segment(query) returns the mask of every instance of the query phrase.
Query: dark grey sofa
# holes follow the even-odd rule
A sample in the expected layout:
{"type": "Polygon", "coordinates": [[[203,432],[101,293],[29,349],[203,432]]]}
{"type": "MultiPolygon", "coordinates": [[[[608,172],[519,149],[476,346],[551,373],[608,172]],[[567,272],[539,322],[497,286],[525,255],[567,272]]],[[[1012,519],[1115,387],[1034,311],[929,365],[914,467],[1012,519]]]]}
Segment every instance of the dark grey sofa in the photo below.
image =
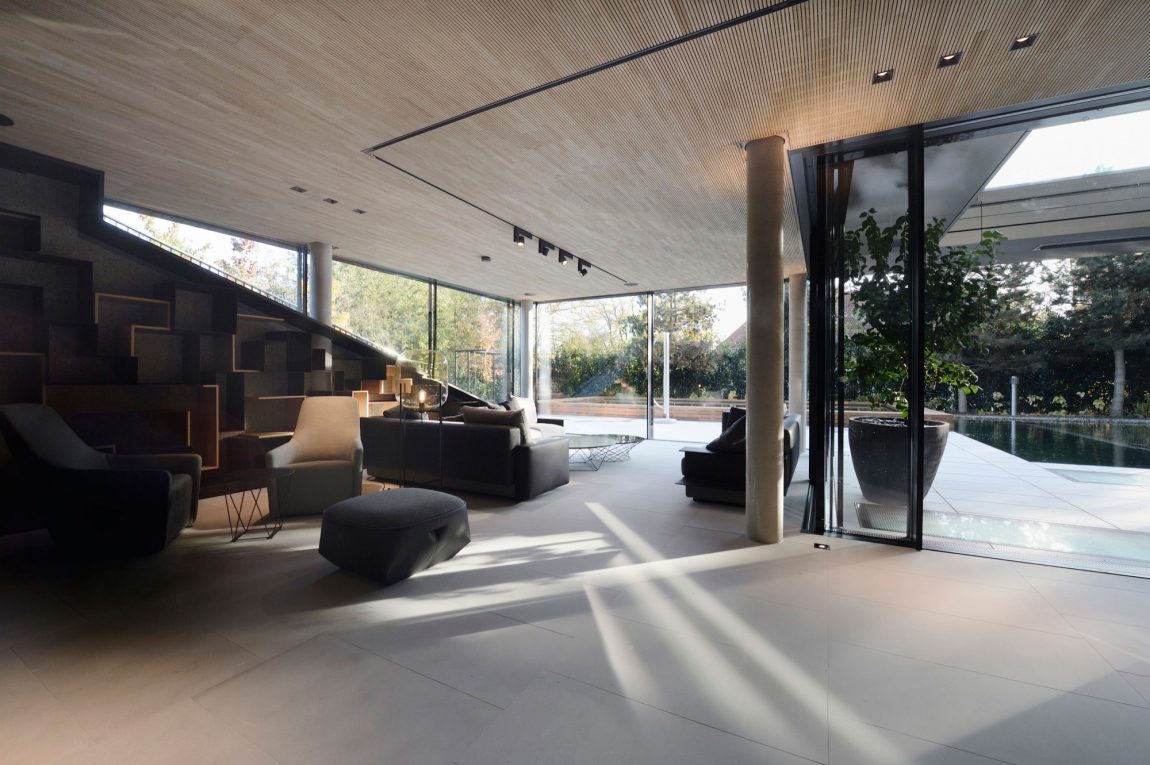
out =
{"type": "Polygon", "coordinates": [[[57,545],[76,555],[108,557],[142,555],[160,551],[195,519],[201,481],[201,458],[197,454],[147,455],[109,455],[87,446],[52,408],[36,404],[0,405],[1,475],[6,476],[5,496],[23,517],[21,523],[47,527],[57,545]]]}
{"type": "MultiPolygon", "coordinates": [[[[678,483],[685,487],[686,496],[696,500],[745,505],[746,497],[746,452],[713,452],[702,446],[687,446],[682,449],[681,469],[683,477],[678,483]]],[[[786,415],[783,422],[784,482],[784,493],[788,490],[800,455],[801,443],[801,421],[797,415],[786,415]]],[[[731,413],[723,413],[723,430],[727,429],[735,420],[731,413]]]]}
{"type": "Polygon", "coordinates": [[[369,417],[360,419],[364,456],[364,467],[370,476],[390,482],[427,485],[438,489],[442,462],[442,488],[527,500],[569,482],[568,441],[566,437],[546,437],[524,445],[518,428],[453,422],[403,420],[384,417],[369,417]]]}

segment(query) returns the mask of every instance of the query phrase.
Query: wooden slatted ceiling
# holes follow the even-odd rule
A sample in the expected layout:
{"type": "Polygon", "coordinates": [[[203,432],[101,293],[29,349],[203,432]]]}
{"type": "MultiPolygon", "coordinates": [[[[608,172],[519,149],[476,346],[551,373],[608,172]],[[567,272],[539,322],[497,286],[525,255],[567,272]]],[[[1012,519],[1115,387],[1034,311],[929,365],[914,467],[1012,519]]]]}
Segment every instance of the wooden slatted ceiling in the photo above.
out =
{"type": "MultiPolygon", "coordinates": [[[[8,0],[0,6],[0,110],[18,121],[0,139],[106,170],[110,196],[278,239],[333,241],[341,256],[513,297],[532,291],[542,298],[623,291],[621,283],[595,272],[583,279],[526,249],[512,248],[508,227],[361,154],[362,148],[549,80],[764,6],[765,2],[715,0],[374,2],[367,0],[64,1],[8,0]],[[295,183],[310,190],[305,196],[287,191],[295,183]]],[[[382,156],[649,289],[733,282],[743,279],[743,159],[736,142],[780,132],[791,148],[1046,97],[1150,78],[1143,42],[1150,34],[1150,3],[1145,0],[811,0],[806,4],[584,79],[380,151],[382,156]],[[1009,39],[1036,30],[1042,35],[1034,49],[1008,54],[1009,39]],[[937,56],[960,48],[966,53],[959,67],[936,70],[937,56]],[[892,84],[870,86],[870,72],[890,65],[897,70],[892,84]]],[[[788,207],[787,245],[790,270],[802,263],[793,200],[788,207]]]]}

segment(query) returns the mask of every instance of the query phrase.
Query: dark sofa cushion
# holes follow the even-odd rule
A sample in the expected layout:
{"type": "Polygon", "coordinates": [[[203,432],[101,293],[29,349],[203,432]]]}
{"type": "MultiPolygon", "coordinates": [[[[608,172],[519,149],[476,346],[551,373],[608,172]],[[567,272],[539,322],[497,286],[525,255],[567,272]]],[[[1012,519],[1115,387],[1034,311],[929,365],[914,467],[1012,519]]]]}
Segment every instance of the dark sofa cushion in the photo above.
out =
{"type": "Polygon", "coordinates": [[[707,444],[706,448],[712,452],[729,453],[746,453],[746,416],[740,416],[717,437],[707,444]]]}
{"type": "Polygon", "coordinates": [[[466,406],[461,408],[464,423],[471,424],[497,425],[516,428],[520,431],[521,443],[528,443],[532,438],[522,410],[500,410],[466,406]]]}

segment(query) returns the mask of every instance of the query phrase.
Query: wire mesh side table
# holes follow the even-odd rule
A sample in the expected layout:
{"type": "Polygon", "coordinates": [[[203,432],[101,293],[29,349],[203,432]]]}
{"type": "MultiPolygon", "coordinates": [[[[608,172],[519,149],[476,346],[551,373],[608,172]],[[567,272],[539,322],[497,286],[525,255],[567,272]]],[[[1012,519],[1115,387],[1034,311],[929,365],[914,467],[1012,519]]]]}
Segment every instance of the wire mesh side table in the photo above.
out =
{"type": "Polygon", "coordinates": [[[279,468],[271,469],[263,468],[235,472],[224,485],[224,496],[231,539],[233,543],[250,533],[262,532],[264,536],[252,536],[251,539],[271,539],[283,528],[283,519],[272,512],[269,494],[273,482],[283,481],[277,487],[278,491],[290,491],[291,478],[294,473],[291,469],[279,468]]]}
{"type": "Polygon", "coordinates": [[[630,451],[645,439],[637,436],[613,434],[593,434],[589,435],[569,434],[569,462],[572,469],[597,470],[606,462],[616,462],[628,460],[630,451]]]}

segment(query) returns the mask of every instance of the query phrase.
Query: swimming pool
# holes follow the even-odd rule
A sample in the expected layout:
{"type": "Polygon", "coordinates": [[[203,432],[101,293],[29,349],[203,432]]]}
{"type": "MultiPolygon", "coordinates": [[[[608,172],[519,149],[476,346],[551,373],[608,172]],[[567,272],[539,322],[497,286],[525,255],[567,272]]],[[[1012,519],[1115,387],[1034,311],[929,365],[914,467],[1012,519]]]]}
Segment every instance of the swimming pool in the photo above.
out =
{"type": "Polygon", "coordinates": [[[1113,422],[1101,420],[1060,420],[1053,418],[1019,418],[1015,419],[955,416],[956,432],[1029,461],[1131,468],[1150,468],[1150,422],[1113,422]]]}

